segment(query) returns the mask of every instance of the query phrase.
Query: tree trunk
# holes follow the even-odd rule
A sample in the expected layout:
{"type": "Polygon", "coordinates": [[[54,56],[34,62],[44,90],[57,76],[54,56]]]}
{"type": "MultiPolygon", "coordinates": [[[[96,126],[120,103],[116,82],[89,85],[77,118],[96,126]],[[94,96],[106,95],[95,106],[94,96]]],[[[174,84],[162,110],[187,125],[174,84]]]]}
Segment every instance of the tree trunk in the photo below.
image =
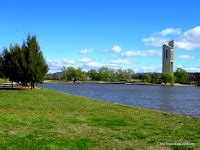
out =
{"type": "Polygon", "coordinates": [[[12,83],[12,89],[14,87],[13,84],[13,80],[12,83]]]}

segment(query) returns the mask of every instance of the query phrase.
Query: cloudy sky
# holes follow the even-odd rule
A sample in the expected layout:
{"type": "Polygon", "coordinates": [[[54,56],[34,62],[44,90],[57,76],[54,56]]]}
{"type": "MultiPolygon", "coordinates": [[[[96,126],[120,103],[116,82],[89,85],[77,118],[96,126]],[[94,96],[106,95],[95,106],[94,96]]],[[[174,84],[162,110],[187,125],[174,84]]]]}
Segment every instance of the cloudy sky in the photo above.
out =
{"type": "Polygon", "coordinates": [[[36,35],[40,44],[44,56],[49,66],[49,72],[53,72],[60,71],[63,66],[68,66],[81,67],[85,70],[91,69],[97,69],[103,66],[117,69],[118,68],[126,69],[130,68],[137,72],[161,72],[161,66],[162,60],[161,55],[162,49],[162,45],[170,40],[175,40],[175,68],[180,67],[191,72],[200,72],[200,13],[199,9],[200,3],[198,0],[122,0],[33,0],[26,1],[22,0],[2,0],[0,6],[0,52],[3,47],[8,47],[10,43],[20,43],[25,40],[28,33],[36,35]]]}

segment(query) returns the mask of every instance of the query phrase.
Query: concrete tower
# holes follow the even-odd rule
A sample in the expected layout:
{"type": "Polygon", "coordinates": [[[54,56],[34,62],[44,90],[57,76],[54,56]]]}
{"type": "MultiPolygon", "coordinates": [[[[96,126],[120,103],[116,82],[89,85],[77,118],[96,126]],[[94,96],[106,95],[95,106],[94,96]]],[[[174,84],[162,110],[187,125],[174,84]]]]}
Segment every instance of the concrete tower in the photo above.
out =
{"type": "Polygon", "coordinates": [[[168,41],[168,45],[163,45],[162,60],[162,73],[171,73],[169,74],[173,75],[174,61],[174,41],[170,41],[169,43],[168,41]]]}

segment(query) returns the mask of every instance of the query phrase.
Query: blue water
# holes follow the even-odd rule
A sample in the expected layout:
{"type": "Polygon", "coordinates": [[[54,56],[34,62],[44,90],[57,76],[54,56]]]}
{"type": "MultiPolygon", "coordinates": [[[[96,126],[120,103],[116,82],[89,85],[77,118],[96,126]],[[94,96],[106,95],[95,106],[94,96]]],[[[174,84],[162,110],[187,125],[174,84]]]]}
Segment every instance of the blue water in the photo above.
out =
{"type": "Polygon", "coordinates": [[[118,103],[126,105],[130,105],[153,109],[155,109],[166,112],[171,112],[175,114],[185,115],[190,116],[196,118],[200,118],[200,87],[190,86],[186,87],[164,86],[150,86],[136,85],[114,84],[48,84],[46,83],[38,86],[41,87],[46,88],[60,92],[68,93],[95,99],[118,103]]]}

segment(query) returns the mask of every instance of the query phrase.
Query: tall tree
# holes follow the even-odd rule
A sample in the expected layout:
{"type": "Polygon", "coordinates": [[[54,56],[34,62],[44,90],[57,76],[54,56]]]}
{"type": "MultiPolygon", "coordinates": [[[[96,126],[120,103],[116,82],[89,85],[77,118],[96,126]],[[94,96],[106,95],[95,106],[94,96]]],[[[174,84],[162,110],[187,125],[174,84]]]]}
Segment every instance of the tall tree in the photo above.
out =
{"type": "Polygon", "coordinates": [[[4,56],[0,55],[0,78],[3,78],[3,57],[4,56]]]}
{"type": "Polygon", "coordinates": [[[28,73],[27,71],[28,77],[29,81],[30,79],[31,84],[31,88],[34,88],[35,83],[41,83],[43,81],[48,70],[48,67],[43,56],[41,50],[40,52],[40,47],[36,39],[36,36],[32,36],[28,35],[27,40],[27,49],[25,50],[25,54],[27,66],[28,73]]]}
{"type": "Polygon", "coordinates": [[[8,77],[10,81],[20,82],[23,84],[21,85],[26,85],[31,82],[31,88],[34,88],[34,84],[37,83],[41,83],[43,80],[48,70],[48,67],[44,59],[38,43],[35,36],[30,36],[29,34],[26,44],[24,41],[21,47],[17,44],[14,46],[11,45],[9,49],[5,48],[4,48],[2,60],[3,68],[3,73],[7,79],[8,77]]]}

